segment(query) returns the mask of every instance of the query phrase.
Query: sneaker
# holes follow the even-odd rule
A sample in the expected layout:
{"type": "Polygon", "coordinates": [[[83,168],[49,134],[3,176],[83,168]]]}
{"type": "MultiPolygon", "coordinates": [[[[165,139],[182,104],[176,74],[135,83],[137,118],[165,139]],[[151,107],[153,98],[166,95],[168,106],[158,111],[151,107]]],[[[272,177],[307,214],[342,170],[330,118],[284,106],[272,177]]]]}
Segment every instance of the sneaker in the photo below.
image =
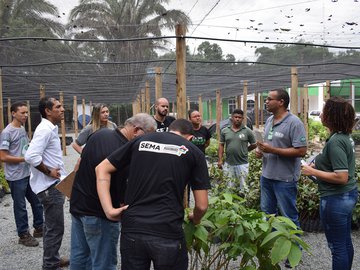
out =
{"type": "Polygon", "coordinates": [[[35,238],[39,238],[43,237],[43,227],[37,227],[39,228],[35,228],[33,233],[33,237],[35,238]]]}
{"type": "Polygon", "coordinates": [[[60,262],[59,265],[62,269],[62,267],[67,267],[70,263],[70,262],[69,258],[68,258],[64,256],[60,258],[60,262]]]}
{"type": "Polygon", "coordinates": [[[20,235],[18,243],[28,247],[34,247],[39,245],[39,242],[28,232],[27,232],[20,235]]]}

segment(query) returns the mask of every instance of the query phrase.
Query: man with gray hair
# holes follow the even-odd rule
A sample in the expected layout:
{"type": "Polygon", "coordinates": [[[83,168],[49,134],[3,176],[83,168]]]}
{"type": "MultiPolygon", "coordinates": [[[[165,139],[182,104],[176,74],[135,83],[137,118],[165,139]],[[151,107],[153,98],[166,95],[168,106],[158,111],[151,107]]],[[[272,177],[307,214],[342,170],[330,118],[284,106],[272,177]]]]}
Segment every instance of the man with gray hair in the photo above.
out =
{"type": "MultiPolygon", "coordinates": [[[[113,152],[129,141],[148,132],[156,131],[156,123],[152,116],[144,113],[139,113],[125,121],[124,127],[113,130],[107,129],[101,129],[92,134],[89,138],[85,147],[82,152],[79,167],[76,173],[70,200],[70,212],[72,216],[71,241],[71,254],[70,265],[71,269],[110,269],[108,270],[116,269],[117,263],[117,246],[120,230],[120,223],[111,221],[106,216],[101,206],[96,189],[96,180],[95,167],[103,160],[113,152]]],[[[111,180],[111,197],[112,203],[118,207],[123,203],[124,199],[125,185],[126,181],[118,181],[127,179],[128,169],[112,175],[111,180]]]]}

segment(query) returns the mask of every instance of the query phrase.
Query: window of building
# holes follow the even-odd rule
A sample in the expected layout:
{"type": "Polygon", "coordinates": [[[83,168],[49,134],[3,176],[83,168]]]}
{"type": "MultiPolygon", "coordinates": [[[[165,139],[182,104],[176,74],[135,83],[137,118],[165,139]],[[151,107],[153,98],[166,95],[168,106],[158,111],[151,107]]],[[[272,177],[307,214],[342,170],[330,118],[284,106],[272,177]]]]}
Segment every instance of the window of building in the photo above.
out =
{"type": "Polygon", "coordinates": [[[236,109],[236,102],[235,98],[230,98],[228,101],[228,109],[229,115],[233,113],[232,112],[236,109]]]}

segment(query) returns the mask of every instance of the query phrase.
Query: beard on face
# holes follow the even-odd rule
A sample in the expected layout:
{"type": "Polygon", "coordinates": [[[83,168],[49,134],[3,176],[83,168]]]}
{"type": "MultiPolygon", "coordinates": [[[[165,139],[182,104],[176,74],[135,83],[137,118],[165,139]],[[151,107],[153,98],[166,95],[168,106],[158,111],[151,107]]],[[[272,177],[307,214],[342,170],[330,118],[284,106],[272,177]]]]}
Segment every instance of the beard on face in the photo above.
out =
{"type": "Polygon", "coordinates": [[[166,109],[162,111],[160,110],[157,111],[159,115],[164,116],[168,115],[167,114],[167,110],[166,109]]]}

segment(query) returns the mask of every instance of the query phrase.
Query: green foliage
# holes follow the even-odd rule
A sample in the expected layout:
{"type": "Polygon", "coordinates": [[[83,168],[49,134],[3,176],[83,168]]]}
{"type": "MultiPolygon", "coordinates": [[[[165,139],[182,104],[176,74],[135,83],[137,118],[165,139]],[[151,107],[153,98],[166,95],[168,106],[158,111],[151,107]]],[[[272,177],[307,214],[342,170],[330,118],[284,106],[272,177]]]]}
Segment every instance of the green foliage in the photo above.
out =
{"type": "Polygon", "coordinates": [[[5,190],[5,192],[10,192],[10,189],[6,180],[5,177],[3,169],[0,169],[0,190],[1,188],[5,190]]]}
{"type": "Polygon", "coordinates": [[[299,237],[303,232],[296,229],[296,225],[287,218],[268,215],[255,209],[259,207],[260,199],[260,191],[259,182],[262,164],[261,159],[256,159],[253,151],[249,155],[249,177],[248,186],[244,192],[238,192],[238,180],[229,178],[224,171],[217,168],[217,141],[213,138],[205,153],[211,161],[209,171],[212,182],[212,188],[210,192],[209,208],[199,225],[195,225],[187,219],[188,209],[185,219],[184,226],[185,236],[190,256],[190,269],[281,269],[279,264],[287,258],[293,267],[299,264],[302,254],[300,246],[308,252],[309,248],[299,237]]]}
{"type": "Polygon", "coordinates": [[[216,43],[210,44],[210,42],[206,41],[204,41],[199,45],[197,49],[199,58],[209,60],[223,60],[222,50],[220,46],[217,44],[216,43]]]}
{"type": "Polygon", "coordinates": [[[328,138],[329,134],[329,132],[327,128],[323,126],[321,122],[312,120],[313,119],[309,119],[308,127],[309,129],[309,140],[313,140],[315,136],[315,135],[319,136],[319,140],[322,142],[326,140],[328,138]]]}
{"type": "Polygon", "coordinates": [[[296,229],[296,225],[286,218],[282,217],[268,216],[263,213],[253,209],[246,207],[244,199],[234,194],[226,193],[212,195],[209,202],[209,207],[208,211],[203,218],[201,224],[195,225],[186,218],[184,225],[186,240],[190,256],[190,269],[281,269],[279,263],[288,258],[292,266],[296,266],[300,261],[302,253],[299,246],[309,251],[308,245],[301,240],[299,236],[303,232],[296,229]]]}
{"type": "Polygon", "coordinates": [[[217,161],[218,155],[218,143],[216,139],[211,137],[209,146],[206,148],[205,153],[207,157],[208,157],[210,162],[212,163],[216,161],[217,161]]]}
{"type": "MultiPolygon", "coordinates": [[[[257,48],[255,52],[257,57],[257,61],[261,62],[284,63],[290,64],[295,63],[306,63],[320,61],[325,58],[330,59],[334,58],[334,54],[326,48],[319,48],[311,46],[307,46],[287,45],[280,44],[273,47],[275,48],[261,47],[257,48]]],[[[300,40],[297,42],[304,43],[304,40],[300,40]]]]}
{"type": "Polygon", "coordinates": [[[260,178],[262,174],[262,160],[255,157],[255,152],[253,151],[251,152],[250,152],[248,157],[249,165],[249,172],[247,180],[247,190],[244,191],[242,195],[245,199],[246,201],[246,205],[251,208],[258,209],[260,209],[260,178]]]}
{"type": "Polygon", "coordinates": [[[353,131],[353,133],[351,135],[353,139],[356,144],[360,144],[360,130],[355,130],[357,131],[353,131]]]}

